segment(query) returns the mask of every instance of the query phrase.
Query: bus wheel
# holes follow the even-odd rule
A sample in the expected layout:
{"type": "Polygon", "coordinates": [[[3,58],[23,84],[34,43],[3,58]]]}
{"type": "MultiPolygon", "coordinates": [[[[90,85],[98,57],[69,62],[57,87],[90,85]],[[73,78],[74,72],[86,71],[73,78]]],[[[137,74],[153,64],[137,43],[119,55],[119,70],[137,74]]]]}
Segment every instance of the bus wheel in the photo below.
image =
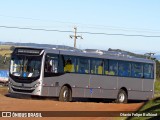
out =
{"type": "Polygon", "coordinates": [[[128,99],[127,93],[122,89],[120,89],[120,92],[119,90],[116,102],[119,103],[127,103],[128,99]]]}
{"type": "Polygon", "coordinates": [[[68,86],[63,86],[61,89],[59,97],[59,101],[67,102],[71,101],[72,97],[70,88],[66,87],[68,86]]]}

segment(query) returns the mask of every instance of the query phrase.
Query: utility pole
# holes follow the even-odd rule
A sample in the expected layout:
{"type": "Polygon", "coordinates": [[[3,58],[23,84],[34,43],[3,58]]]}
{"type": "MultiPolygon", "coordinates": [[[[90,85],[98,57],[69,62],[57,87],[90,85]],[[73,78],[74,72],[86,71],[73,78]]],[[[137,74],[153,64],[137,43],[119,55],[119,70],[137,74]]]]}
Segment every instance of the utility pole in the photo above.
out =
{"type": "Polygon", "coordinates": [[[78,38],[78,37],[82,39],[83,39],[82,36],[77,36],[77,27],[74,27],[74,35],[70,35],[71,40],[73,37],[74,39],[74,48],[76,48],[76,41],[78,38]]]}

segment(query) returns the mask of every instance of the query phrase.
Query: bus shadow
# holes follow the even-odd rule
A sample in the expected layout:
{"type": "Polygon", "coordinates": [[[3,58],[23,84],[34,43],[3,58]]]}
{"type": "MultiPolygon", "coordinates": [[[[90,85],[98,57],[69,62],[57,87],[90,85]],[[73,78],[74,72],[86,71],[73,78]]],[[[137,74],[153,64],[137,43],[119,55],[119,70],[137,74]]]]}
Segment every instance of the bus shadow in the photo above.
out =
{"type": "MultiPolygon", "coordinates": [[[[6,93],[8,94],[4,94],[4,96],[12,98],[20,99],[24,99],[37,100],[46,100],[59,101],[57,97],[49,97],[35,96],[31,95],[33,96],[29,95],[20,94],[6,93]]],[[[84,102],[99,103],[115,103],[116,105],[116,101],[113,99],[107,99],[93,98],[73,98],[71,102],[84,102]]],[[[127,104],[138,103],[146,102],[147,101],[133,100],[129,100],[127,104]]]]}
{"type": "Polygon", "coordinates": [[[72,102],[87,102],[100,103],[111,103],[113,101],[111,100],[106,100],[102,99],[90,98],[74,98],[73,97],[72,102]]]}
{"type": "MultiPolygon", "coordinates": [[[[87,102],[100,103],[116,103],[115,99],[106,99],[92,98],[73,98],[72,102],[87,102]]],[[[138,100],[129,100],[127,104],[137,103],[141,103],[146,101],[138,100]]],[[[118,104],[118,103],[117,102],[117,104],[118,104]]]]}
{"type": "Polygon", "coordinates": [[[4,95],[4,96],[12,98],[20,99],[24,99],[37,100],[49,100],[58,101],[58,99],[54,97],[47,97],[35,96],[31,95],[33,96],[29,95],[19,94],[12,94],[14,93],[10,94],[12,93],[8,93],[4,95]]]}

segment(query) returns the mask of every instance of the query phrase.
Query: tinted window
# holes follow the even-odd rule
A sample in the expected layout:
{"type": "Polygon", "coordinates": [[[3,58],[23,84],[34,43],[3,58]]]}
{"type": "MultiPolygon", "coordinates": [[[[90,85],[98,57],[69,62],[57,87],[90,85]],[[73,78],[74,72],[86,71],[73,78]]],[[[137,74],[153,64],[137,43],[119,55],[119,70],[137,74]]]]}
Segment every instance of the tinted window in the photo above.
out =
{"type": "Polygon", "coordinates": [[[103,74],[103,60],[97,59],[92,59],[91,62],[91,73],[94,74],[103,74]]]}
{"type": "Polygon", "coordinates": [[[58,55],[52,54],[46,54],[45,61],[45,67],[44,71],[45,69],[45,73],[57,73],[58,71],[58,55]]]}
{"type": "Polygon", "coordinates": [[[131,63],[127,62],[126,62],[120,61],[122,62],[119,62],[118,66],[119,64],[119,71],[118,72],[119,76],[125,76],[123,77],[131,76],[131,63]]]}
{"type": "Polygon", "coordinates": [[[143,65],[140,63],[132,63],[132,77],[136,77],[141,78],[143,77],[143,65]]]}
{"type": "Polygon", "coordinates": [[[64,72],[75,72],[76,60],[74,57],[70,56],[64,56],[64,72]]]}
{"type": "Polygon", "coordinates": [[[86,74],[90,73],[89,70],[89,59],[87,58],[79,57],[77,60],[77,64],[76,68],[77,66],[76,70],[77,72],[82,73],[86,73],[86,74]]]}
{"type": "Polygon", "coordinates": [[[109,60],[109,75],[118,75],[118,62],[114,60],[109,60]]]}
{"type": "Polygon", "coordinates": [[[109,69],[108,60],[105,60],[104,65],[104,73],[105,75],[109,75],[109,69]]]}
{"type": "Polygon", "coordinates": [[[153,78],[154,74],[153,70],[154,72],[153,68],[153,65],[149,64],[144,64],[144,78],[153,78]]]}
{"type": "Polygon", "coordinates": [[[12,56],[11,60],[10,69],[10,73],[14,76],[23,77],[27,78],[28,77],[38,77],[40,75],[41,67],[41,62],[42,56],[28,56],[18,55],[14,55],[16,56],[12,56]]]}

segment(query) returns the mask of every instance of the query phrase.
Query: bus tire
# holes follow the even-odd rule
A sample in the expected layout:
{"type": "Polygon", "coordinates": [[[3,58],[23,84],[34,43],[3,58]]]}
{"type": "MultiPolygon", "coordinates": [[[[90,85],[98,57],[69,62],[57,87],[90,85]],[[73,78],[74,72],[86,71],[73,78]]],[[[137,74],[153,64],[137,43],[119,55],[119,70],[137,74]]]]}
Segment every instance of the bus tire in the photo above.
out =
{"type": "Polygon", "coordinates": [[[118,93],[116,102],[119,103],[127,103],[128,101],[128,97],[126,91],[125,91],[122,89],[120,89],[120,91],[118,93]]]}
{"type": "Polygon", "coordinates": [[[66,86],[63,86],[61,89],[59,96],[59,101],[66,102],[68,102],[72,100],[71,89],[66,86]]]}

